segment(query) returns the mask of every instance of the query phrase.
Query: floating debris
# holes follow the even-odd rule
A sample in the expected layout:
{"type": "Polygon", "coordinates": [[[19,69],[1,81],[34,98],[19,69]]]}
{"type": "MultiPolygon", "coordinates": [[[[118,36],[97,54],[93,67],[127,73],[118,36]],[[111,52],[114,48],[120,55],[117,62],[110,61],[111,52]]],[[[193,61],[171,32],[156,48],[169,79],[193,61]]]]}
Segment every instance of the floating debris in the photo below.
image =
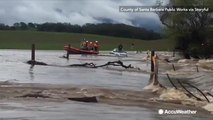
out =
{"type": "Polygon", "coordinates": [[[86,97],[72,98],[68,98],[68,100],[76,101],[81,102],[86,102],[93,103],[97,103],[98,101],[96,96],[92,96],[94,97],[86,97]]]}

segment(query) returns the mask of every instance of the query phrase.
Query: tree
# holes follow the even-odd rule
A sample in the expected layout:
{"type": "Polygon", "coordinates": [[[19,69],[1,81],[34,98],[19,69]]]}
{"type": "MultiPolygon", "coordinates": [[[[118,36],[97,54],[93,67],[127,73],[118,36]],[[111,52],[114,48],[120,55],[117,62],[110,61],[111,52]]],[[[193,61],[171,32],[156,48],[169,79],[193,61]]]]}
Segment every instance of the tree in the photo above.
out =
{"type": "Polygon", "coordinates": [[[23,30],[27,30],[28,28],[27,24],[23,22],[20,22],[20,29],[23,30]]]}
{"type": "MultiPolygon", "coordinates": [[[[94,34],[111,36],[120,37],[133,38],[138,39],[149,40],[160,39],[161,37],[161,35],[160,34],[150,30],[148,30],[144,28],[132,26],[124,24],[120,24],[104,23],[94,24],[88,23],[82,26],[78,25],[73,25],[69,23],[42,23],[44,24],[29,23],[27,24],[23,22],[19,22],[21,23],[14,23],[14,25],[10,27],[8,26],[6,27],[11,30],[34,30],[41,31],[56,32],[60,32],[79,33],[83,33],[94,34]]],[[[6,26],[4,25],[0,25],[0,29],[5,29],[6,26]]]]}
{"type": "MultiPolygon", "coordinates": [[[[207,34],[206,34],[210,24],[211,14],[210,12],[204,12],[194,11],[192,12],[157,12],[158,15],[162,23],[170,33],[172,33],[177,41],[177,45],[176,48],[182,51],[184,56],[187,58],[190,58],[190,56],[195,57],[210,57],[212,53],[212,51],[207,49],[210,49],[212,45],[210,45],[208,41],[207,34]]],[[[166,7],[184,6],[184,7],[188,8],[192,8],[194,9],[198,7],[203,8],[212,4],[211,0],[170,0],[167,6],[166,7]]],[[[162,2],[158,1],[157,2],[158,7],[161,7],[161,3],[162,2]]]]}
{"type": "Polygon", "coordinates": [[[12,27],[10,28],[13,29],[14,28],[16,30],[27,30],[28,28],[27,24],[23,22],[19,22],[21,23],[14,23],[12,27]]]}
{"type": "Polygon", "coordinates": [[[30,22],[31,23],[28,23],[27,27],[28,25],[28,29],[35,29],[36,27],[36,25],[30,22]]]}
{"type": "Polygon", "coordinates": [[[9,26],[2,23],[0,23],[0,30],[9,30],[11,28],[9,26]]]}
{"type": "Polygon", "coordinates": [[[14,23],[13,26],[15,30],[16,28],[16,30],[20,28],[21,24],[20,26],[20,23],[14,23]]]}

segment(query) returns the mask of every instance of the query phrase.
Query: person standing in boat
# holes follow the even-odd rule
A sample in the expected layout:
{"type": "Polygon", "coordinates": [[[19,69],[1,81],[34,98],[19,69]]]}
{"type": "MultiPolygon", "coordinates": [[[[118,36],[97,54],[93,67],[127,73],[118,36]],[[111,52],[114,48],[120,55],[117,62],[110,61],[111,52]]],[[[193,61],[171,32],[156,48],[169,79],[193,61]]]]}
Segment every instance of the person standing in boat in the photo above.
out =
{"type": "Polygon", "coordinates": [[[99,51],[99,45],[98,41],[95,41],[93,45],[95,51],[99,51]]]}
{"type": "Polygon", "coordinates": [[[80,48],[83,49],[84,47],[85,42],[85,38],[84,37],[82,41],[81,39],[80,46],[80,48]]]}
{"type": "Polygon", "coordinates": [[[83,41],[81,45],[81,49],[85,50],[89,49],[87,47],[88,41],[83,41]]]}
{"type": "Polygon", "coordinates": [[[86,41],[85,46],[85,50],[88,50],[89,41],[86,41]]]}
{"type": "Polygon", "coordinates": [[[84,42],[83,40],[81,43],[81,49],[84,49],[86,44],[85,40],[84,42]]]}
{"type": "Polygon", "coordinates": [[[93,42],[89,42],[88,46],[88,50],[93,50],[94,46],[93,47],[93,42]]]}

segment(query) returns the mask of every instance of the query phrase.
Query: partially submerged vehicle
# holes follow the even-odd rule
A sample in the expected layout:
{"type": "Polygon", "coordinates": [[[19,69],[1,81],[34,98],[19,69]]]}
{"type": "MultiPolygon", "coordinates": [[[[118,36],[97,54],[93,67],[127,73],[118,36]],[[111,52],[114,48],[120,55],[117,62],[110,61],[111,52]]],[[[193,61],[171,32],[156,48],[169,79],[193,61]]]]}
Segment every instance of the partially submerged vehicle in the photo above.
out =
{"type": "Polygon", "coordinates": [[[127,52],[123,50],[121,51],[120,51],[116,48],[114,49],[111,51],[110,50],[110,54],[113,54],[117,56],[123,57],[127,57],[127,52]]]}

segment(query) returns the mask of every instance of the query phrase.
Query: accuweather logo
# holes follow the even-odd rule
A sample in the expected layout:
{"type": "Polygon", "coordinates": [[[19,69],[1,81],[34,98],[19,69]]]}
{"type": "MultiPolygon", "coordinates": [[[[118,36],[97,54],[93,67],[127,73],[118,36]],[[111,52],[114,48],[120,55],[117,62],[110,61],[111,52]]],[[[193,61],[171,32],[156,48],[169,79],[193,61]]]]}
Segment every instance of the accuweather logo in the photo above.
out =
{"type": "Polygon", "coordinates": [[[160,115],[164,113],[164,110],[163,109],[159,109],[158,111],[158,115],[159,113],[160,115]]]}
{"type": "Polygon", "coordinates": [[[163,114],[172,114],[170,115],[175,114],[195,114],[198,112],[195,110],[170,110],[164,109],[166,110],[160,109],[158,110],[158,114],[162,115],[163,114]]]}

